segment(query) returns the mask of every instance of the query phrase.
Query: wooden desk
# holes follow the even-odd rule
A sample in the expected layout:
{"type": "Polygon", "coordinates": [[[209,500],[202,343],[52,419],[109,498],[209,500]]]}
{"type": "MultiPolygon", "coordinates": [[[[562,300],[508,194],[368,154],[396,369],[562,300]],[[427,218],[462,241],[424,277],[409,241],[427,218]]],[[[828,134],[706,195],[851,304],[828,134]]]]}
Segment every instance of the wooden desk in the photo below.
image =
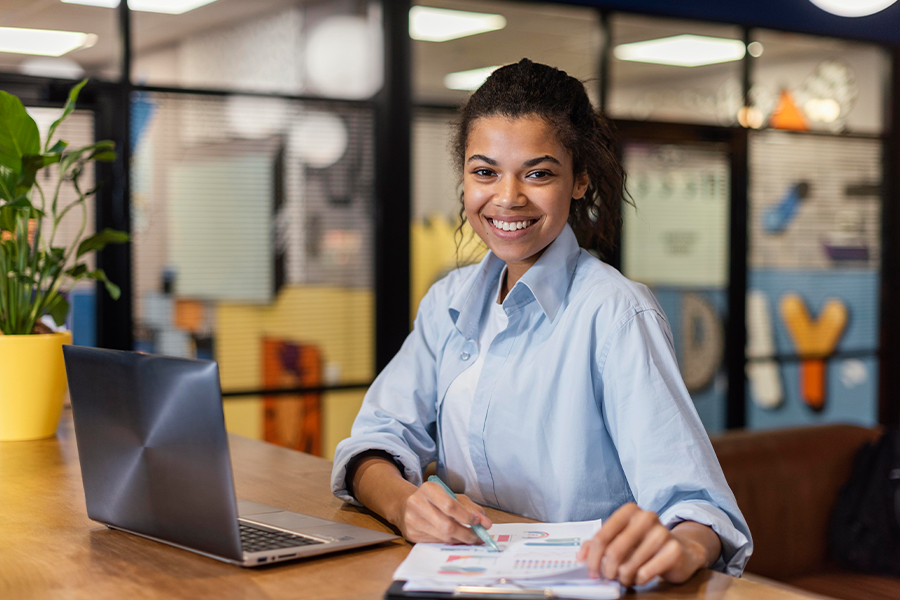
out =
{"type": "MultiPolygon", "coordinates": [[[[277,598],[380,599],[390,583],[392,573],[405,557],[411,546],[402,540],[380,546],[257,569],[243,569],[101,526],[87,519],[79,464],[70,413],[66,410],[56,438],[38,441],[0,443],[0,598],[79,598],[104,599],[183,598],[193,600],[208,598],[273,599],[277,598]]],[[[330,494],[331,462],[236,435],[230,441],[238,497],[254,500],[317,516],[385,531],[390,528],[366,512],[345,505],[330,494]]],[[[785,600],[811,597],[800,592],[705,571],[683,586],[664,586],[641,597],[667,599],[785,600]]],[[[507,522],[523,518],[496,511],[488,511],[494,522],[507,522]]]]}

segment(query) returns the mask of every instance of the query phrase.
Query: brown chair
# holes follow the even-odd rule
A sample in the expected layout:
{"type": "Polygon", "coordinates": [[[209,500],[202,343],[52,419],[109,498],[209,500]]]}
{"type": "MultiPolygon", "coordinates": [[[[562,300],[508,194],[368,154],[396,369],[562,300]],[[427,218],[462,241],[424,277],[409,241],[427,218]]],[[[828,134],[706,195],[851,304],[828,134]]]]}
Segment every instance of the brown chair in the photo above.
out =
{"type": "Polygon", "coordinates": [[[863,444],[878,438],[879,430],[849,425],[825,425],[780,430],[730,432],[713,438],[712,442],[724,472],[752,534],[755,549],[745,571],[835,598],[869,600],[900,599],[900,578],[864,574],[842,569],[829,562],[827,555],[827,532],[831,510],[842,486],[849,478],[856,453],[863,444]]]}

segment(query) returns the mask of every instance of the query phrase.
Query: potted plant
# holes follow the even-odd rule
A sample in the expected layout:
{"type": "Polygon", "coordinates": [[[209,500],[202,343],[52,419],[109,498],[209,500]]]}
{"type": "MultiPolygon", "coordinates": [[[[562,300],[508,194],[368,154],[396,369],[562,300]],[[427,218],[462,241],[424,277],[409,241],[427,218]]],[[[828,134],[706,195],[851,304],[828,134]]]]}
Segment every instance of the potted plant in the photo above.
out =
{"type": "Polygon", "coordinates": [[[92,161],[112,162],[115,158],[113,142],[106,140],[72,150],[65,141],[53,139],[57,128],[73,111],[85,79],[72,88],[60,117],[52,125],[42,146],[38,128],[18,98],[0,90],[0,441],[44,438],[54,434],[59,420],[67,385],[61,346],[72,341],[70,332],[55,333],[40,320],[48,314],[58,326],[63,324],[69,311],[66,293],[77,280],[89,278],[102,281],[111,297],[117,299],[121,292],[100,269],[90,270],[84,260],[89,253],[111,243],[123,243],[129,239],[126,233],[108,229],[83,239],[87,219],[86,200],[96,192],[96,188],[85,191],[80,180],[86,164],[92,161]],[[56,236],[61,220],[74,211],[81,211],[81,227],[75,239],[62,246],[56,236]],[[37,174],[52,165],[57,165],[57,175],[46,189],[38,182],[37,174]],[[66,203],[60,201],[60,192],[65,186],[74,188],[76,200],[66,203]]]}

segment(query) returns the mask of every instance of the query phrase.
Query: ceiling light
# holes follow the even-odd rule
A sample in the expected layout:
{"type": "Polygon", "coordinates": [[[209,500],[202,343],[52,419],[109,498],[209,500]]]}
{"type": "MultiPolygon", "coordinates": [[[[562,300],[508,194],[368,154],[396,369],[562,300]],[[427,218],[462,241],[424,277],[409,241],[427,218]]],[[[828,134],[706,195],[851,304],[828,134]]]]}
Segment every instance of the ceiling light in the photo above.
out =
{"type": "Polygon", "coordinates": [[[101,7],[110,8],[116,8],[119,4],[119,0],[62,0],[63,3],[80,4],[84,5],[101,7]]]}
{"type": "MultiPolygon", "coordinates": [[[[169,14],[181,14],[211,3],[216,0],[128,0],[128,5],[131,10],[145,12],[151,12],[169,14]]],[[[113,8],[119,6],[119,0],[61,0],[66,3],[113,8]]]]}
{"type": "Polygon", "coordinates": [[[97,36],[92,34],[64,31],[17,28],[0,27],[0,52],[49,56],[57,57],[77,49],[93,46],[96,42],[97,36]]]}
{"type": "Polygon", "coordinates": [[[747,51],[751,56],[755,58],[760,57],[763,53],[764,49],[762,44],[757,41],[752,41],[747,46],[747,51]]]}
{"type": "Polygon", "coordinates": [[[68,58],[54,57],[30,57],[22,60],[18,66],[18,72],[29,76],[59,78],[76,80],[84,77],[85,71],[78,63],[68,58]]]}
{"type": "Polygon", "coordinates": [[[493,71],[499,68],[499,65],[496,66],[486,67],[447,74],[444,78],[444,84],[448,89],[472,91],[478,89],[490,75],[493,71]]]}
{"type": "Polygon", "coordinates": [[[506,20],[502,15],[461,11],[418,6],[410,8],[409,19],[409,34],[412,39],[422,41],[440,42],[502,29],[506,26],[506,20]]]}
{"type": "Polygon", "coordinates": [[[745,55],[745,44],[739,40],[692,35],[685,34],[671,37],[619,45],[614,50],[614,55],[621,60],[660,64],[675,66],[692,67],[739,60],[745,55]]]}
{"type": "Polygon", "coordinates": [[[839,16],[850,17],[858,17],[870,15],[881,11],[895,3],[897,0],[809,0],[815,5],[825,11],[839,16]]]}

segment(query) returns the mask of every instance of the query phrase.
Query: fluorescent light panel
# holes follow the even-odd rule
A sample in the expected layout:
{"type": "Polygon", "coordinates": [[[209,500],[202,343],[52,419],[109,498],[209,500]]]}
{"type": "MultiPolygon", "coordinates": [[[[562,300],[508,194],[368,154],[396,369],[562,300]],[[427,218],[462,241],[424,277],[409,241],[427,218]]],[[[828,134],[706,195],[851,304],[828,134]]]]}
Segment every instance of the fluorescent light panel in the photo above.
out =
{"type": "Polygon", "coordinates": [[[116,8],[119,4],[119,0],[62,0],[63,3],[77,4],[109,8],[116,8]]]}
{"type": "Polygon", "coordinates": [[[490,75],[490,74],[500,66],[493,66],[463,71],[447,74],[444,78],[444,85],[449,89],[471,91],[478,89],[490,75]]]}
{"type": "Polygon", "coordinates": [[[96,41],[97,35],[78,32],[17,28],[0,27],[0,52],[56,57],[60,56],[77,49],[92,46],[96,41]]]}
{"type": "MultiPolygon", "coordinates": [[[[167,14],[181,14],[211,3],[216,0],[128,0],[128,4],[131,9],[136,11],[162,13],[167,14]]],[[[119,0],[61,0],[65,3],[111,8],[116,8],[119,4],[119,0]]]]}
{"type": "Polygon", "coordinates": [[[693,67],[739,60],[744,56],[746,50],[743,41],[737,40],[684,34],[676,36],[620,45],[614,49],[614,55],[621,60],[687,67],[693,67]]]}
{"type": "Polygon", "coordinates": [[[410,9],[409,18],[409,34],[412,39],[422,41],[441,42],[459,38],[502,29],[506,26],[506,20],[502,15],[461,11],[435,8],[422,6],[415,6],[410,9]]]}

